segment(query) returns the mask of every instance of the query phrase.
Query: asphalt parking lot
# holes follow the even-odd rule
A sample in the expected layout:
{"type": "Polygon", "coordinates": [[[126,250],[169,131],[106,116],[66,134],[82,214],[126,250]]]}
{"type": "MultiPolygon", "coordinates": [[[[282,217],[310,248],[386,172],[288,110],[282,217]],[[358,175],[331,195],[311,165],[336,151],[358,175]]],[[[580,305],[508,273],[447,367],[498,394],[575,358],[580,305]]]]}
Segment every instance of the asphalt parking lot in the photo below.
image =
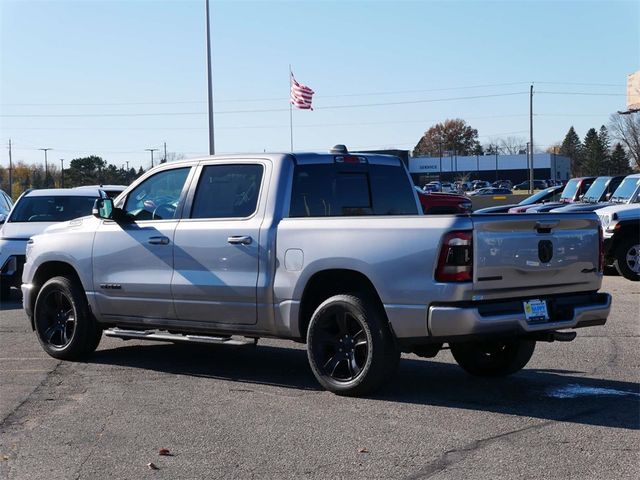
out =
{"type": "Polygon", "coordinates": [[[506,379],[475,379],[458,368],[447,350],[431,360],[405,354],[396,378],[385,390],[369,398],[342,398],[319,389],[309,368],[303,346],[290,342],[261,340],[257,347],[185,346],[104,338],[96,354],[86,363],[60,362],[44,355],[17,302],[2,304],[0,327],[0,478],[16,479],[187,478],[396,478],[403,479],[524,478],[622,479],[640,477],[640,344],[640,285],[612,275],[604,280],[603,290],[614,294],[613,312],[606,326],[582,330],[573,343],[540,344],[526,370],[506,379]],[[162,448],[169,449],[170,457],[157,454],[162,448]]]}

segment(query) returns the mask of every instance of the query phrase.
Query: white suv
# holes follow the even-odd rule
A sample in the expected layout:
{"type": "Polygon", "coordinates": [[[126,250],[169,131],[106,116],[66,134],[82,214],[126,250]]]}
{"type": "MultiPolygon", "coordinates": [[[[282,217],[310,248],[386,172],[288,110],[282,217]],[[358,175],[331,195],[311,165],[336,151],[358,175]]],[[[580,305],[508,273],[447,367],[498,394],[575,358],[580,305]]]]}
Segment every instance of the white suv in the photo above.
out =
{"type": "Polygon", "coordinates": [[[611,200],[617,204],[596,210],[602,225],[604,236],[604,251],[607,264],[613,264],[621,275],[630,280],[635,281],[640,281],[640,174],[634,174],[626,177],[613,194],[611,200]]]}
{"type": "Polygon", "coordinates": [[[28,190],[17,200],[0,231],[0,298],[5,299],[9,298],[11,286],[20,287],[27,242],[31,236],[41,233],[48,227],[56,223],[73,219],[91,214],[96,199],[104,196],[99,188],[83,188],[81,189],[52,189],[28,190]]]}

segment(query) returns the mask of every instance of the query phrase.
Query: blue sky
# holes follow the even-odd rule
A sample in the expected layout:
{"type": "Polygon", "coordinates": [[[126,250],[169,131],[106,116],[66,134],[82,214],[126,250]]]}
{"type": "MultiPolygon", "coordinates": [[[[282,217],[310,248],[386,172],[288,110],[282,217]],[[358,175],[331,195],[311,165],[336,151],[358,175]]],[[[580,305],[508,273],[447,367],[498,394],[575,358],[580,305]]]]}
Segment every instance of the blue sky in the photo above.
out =
{"type": "MultiPolygon", "coordinates": [[[[288,69],[290,63],[298,80],[315,90],[314,111],[293,111],[295,150],[325,150],[338,142],[353,148],[413,148],[426,128],[447,118],[462,118],[479,131],[481,143],[505,136],[528,137],[528,85],[534,81],[534,142],[542,148],[561,140],[572,124],[582,138],[588,128],[606,124],[610,114],[625,107],[625,76],[640,68],[640,1],[503,2],[457,1],[440,2],[324,1],[273,2],[211,1],[216,152],[289,151],[288,69]]],[[[5,146],[10,137],[14,144],[14,160],[42,163],[42,147],[54,148],[48,155],[52,162],[96,153],[115,165],[149,166],[149,148],[161,148],[166,141],[168,151],[191,157],[208,153],[206,91],[204,1],[28,1],[0,0],[0,139],[5,146]]],[[[8,166],[7,148],[0,150],[0,165],[8,166]]]]}

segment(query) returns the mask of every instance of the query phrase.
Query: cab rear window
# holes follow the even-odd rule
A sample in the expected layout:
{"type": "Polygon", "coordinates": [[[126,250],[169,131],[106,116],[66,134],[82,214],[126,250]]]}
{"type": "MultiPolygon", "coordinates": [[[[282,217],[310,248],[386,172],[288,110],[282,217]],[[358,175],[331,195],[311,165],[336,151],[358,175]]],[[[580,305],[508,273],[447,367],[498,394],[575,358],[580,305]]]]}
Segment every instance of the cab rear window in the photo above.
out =
{"type": "Polygon", "coordinates": [[[365,164],[345,165],[325,164],[313,164],[295,166],[289,217],[355,216],[368,215],[414,215],[418,213],[412,186],[404,170],[398,166],[365,164]]]}

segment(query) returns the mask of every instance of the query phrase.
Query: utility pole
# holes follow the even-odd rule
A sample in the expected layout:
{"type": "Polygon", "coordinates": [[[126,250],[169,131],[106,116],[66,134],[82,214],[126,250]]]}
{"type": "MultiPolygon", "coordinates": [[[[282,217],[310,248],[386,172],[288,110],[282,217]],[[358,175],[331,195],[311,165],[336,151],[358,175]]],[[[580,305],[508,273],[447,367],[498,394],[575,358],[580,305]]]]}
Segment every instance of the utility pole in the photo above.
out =
{"type": "Polygon", "coordinates": [[[496,182],[498,179],[498,147],[496,143],[495,150],[495,168],[496,182]]]}
{"type": "Polygon", "coordinates": [[[214,136],[213,102],[212,71],[211,51],[210,30],[209,3],[209,0],[206,0],[205,4],[206,10],[206,36],[207,68],[208,90],[208,109],[209,131],[209,155],[215,155],[214,136]]]}
{"type": "Polygon", "coordinates": [[[533,83],[530,87],[530,143],[529,141],[530,149],[529,178],[529,193],[533,193],[534,187],[534,158],[533,154],[534,150],[533,135],[533,83]]]}
{"type": "Polygon", "coordinates": [[[44,181],[45,185],[45,188],[48,187],[48,172],[47,155],[47,151],[52,150],[52,148],[41,148],[38,150],[44,151],[45,171],[45,177],[44,181]]]}
{"type": "Polygon", "coordinates": [[[12,185],[12,169],[13,171],[12,164],[12,143],[10,138],[9,140],[8,150],[9,152],[9,195],[12,199],[13,198],[12,185]]]}
{"type": "Polygon", "coordinates": [[[64,159],[60,159],[61,165],[61,188],[64,188],[64,159]]]}
{"type": "Polygon", "coordinates": [[[163,163],[166,163],[167,161],[167,155],[166,142],[164,142],[164,158],[163,163]]]}
{"type": "Polygon", "coordinates": [[[126,161],[126,163],[127,173],[129,170],[129,161],[126,161]]]}
{"type": "Polygon", "coordinates": [[[154,166],[153,157],[153,152],[159,150],[157,149],[149,148],[144,150],[149,151],[150,151],[151,157],[151,168],[155,167],[154,166]]]}
{"type": "MultiPolygon", "coordinates": [[[[529,155],[530,149],[529,150],[530,144],[528,141],[526,144],[526,154],[527,166],[527,170],[531,169],[530,168],[529,166],[530,164],[530,159],[529,155]]],[[[529,183],[529,193],[531,190],[531,186],[529,183]]]]}
{"type": "Polygon", "coordinates": [[[440,142],[439,145],[439,151],[440,169],[440,180],[442,180],[442,142],[440,142]]]}

